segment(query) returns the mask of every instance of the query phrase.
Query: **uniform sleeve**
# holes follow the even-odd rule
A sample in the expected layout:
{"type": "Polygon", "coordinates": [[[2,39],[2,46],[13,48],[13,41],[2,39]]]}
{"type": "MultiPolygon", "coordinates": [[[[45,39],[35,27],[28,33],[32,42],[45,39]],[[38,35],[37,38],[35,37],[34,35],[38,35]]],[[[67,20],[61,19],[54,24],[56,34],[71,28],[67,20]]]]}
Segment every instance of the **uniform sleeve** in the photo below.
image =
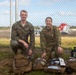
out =
{"type": "Polygon", "coordinates": [[[35,38],[34,31],[34,27],[32,26],[30,30],[30,46],[31,50],[33,50],[35,46],[35,38]]]}
{"type": "Polygon", "coordinates": [[[40,34],[40,42],[41,48],[43,52],[46,52],[46,41],[45,37],[43,33],[43,31],[41,31],[40,34]]]}
{"type": "Polygon", "coordinates": [[[55,31],[55,37],[57,42],[57,46],[61,45],[61,35],[58,27],[54,27],[56,28],[55,31]]]}
{"type": "Polygon", "coordinates": [[[11,40],[17,40],[18,42],[19,38],[20,37],[17,37],[16,25],[14,24],[13,23],[11,34],[11,40]]]}

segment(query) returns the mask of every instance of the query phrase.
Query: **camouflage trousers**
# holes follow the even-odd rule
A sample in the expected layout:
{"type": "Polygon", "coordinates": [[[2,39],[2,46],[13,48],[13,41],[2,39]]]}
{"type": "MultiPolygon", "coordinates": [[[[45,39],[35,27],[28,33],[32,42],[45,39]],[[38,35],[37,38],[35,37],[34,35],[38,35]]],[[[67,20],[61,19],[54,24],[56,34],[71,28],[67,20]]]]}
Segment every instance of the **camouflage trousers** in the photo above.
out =
{"type": "Polygon", "coordinates": [[[52,59],[55,58],[62,57],[62,54],[61,54],[57,51],[58,47],[57,46],[55,47],[47,47],[46,49],[46,53],[47,55],[46,60],[52,59]]]}
{"type": "Polygon", "coordinates": [[[27,55],[25,54],[27,54],[27,50],[24,45],[20,43],[15,40],[11,40],[10,43],[12,49],[15,54],[19,53],[18,52],[18,48],[19,49],[21,50],[21,54],[27,55]]]}

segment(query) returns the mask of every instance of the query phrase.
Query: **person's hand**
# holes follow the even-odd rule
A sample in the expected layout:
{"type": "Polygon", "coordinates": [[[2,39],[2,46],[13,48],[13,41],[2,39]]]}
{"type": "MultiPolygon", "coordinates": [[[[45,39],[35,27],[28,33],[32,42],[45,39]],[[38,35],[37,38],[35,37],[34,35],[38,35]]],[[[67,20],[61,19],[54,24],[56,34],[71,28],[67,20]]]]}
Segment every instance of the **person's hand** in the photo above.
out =
{"type": "Polygon", "coordinates": [[[25,41],[23,44],[27,49],[29,46],[25,41]]]}
{"type": "Polygon", "coordinates": [[[28,55],[32,55],[32,53],[33,53],[31,49],[28,51],[28,55]]]}
{"type": "Polygon", "coordinates": [[[41,57],[42,58],[46,58],[46,52],[44,52],[41,57]]]}
{"type": "Polygon", "coordinates": [[[63,48],[59,46],[58,47],[58,53],[62,54],[63,52],[63,48]]]}

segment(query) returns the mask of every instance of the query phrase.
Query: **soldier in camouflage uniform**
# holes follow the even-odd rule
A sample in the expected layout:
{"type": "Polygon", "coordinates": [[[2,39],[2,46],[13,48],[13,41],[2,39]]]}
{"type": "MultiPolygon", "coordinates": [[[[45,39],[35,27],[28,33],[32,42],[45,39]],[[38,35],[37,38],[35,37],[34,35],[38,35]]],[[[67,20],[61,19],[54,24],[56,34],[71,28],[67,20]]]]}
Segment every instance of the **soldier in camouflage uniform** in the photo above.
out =
{"type": "Polygon", "coordinates": [[[32,55],[35,43],[34,29],[33,25],[29,22],[26,20],[28,15],[28,12],[26,10],[22,10],[20,13],[21,20],[16,22],[17,23],[14,23],[12,27],[11,38],[11,43],[10,43],[13,51],[16,55],[17,54],[19,47],[21,49],[21,53],[24,54],[32,55]],[[28,41],[28,39],[30,36],[30,41],[28,41]]]}
{"type": "Polygon", "coordinates": [[[45,58],[47,55],[47,60],[50,58],[52,58],[52,53],[53,51],[55,55],[53,56],[57,57],[61,56],[59,55],[63,53],[63,49],[61,47],[60,35],[60,31],[59,31],[58,27],[52,25],[52,18],[51,17],[47,17],[45,20],[46,25],[43,29],[40,34],[40,40],[42,51],[42,58],[45,58]]]}

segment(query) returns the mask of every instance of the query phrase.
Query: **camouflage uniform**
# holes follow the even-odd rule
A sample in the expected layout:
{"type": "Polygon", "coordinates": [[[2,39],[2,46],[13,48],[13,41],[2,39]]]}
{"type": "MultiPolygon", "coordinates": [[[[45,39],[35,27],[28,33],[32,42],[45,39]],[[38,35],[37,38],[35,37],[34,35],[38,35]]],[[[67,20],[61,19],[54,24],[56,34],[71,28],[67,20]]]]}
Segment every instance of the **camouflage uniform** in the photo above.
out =
{"type": "Polygon", "coordinates": [[[17,49],[20,48],[22,49],[22,53],[25,54],[27,50],[24,46],[24,45],[19,42],[19,39],[23,40],[30,45],[29,46],[29,47],[32,51],[34,49],[35,41],[34,37],[35,39],[34,32],[34,28],[32,24],[27,21],[26,20],[26,25],[24,27],[21,25],[21,21],[17,21],[17,22],[13,24],[12,28],[11,37],[11,45],[12,49],[15,54],[17,53],[17,49]],[[29,43],[28,39],[30,35],[30,41],[29,43]]]}
{"type": "Polygon", "coordinates": [[[52,28],[48,30],[47,27],[43,28],[43,29],[40,34],[40,40],[42,51],[47,53],[48,58],[51,57],[52,57],[51,52],[54,51],[55,52],[55,56],[58,56],[57,48],[61,43],[60,39],[61,41],[60,36],[60,32],[58,28],[59,27],[53,26],[52,27],[52,28]]]}

